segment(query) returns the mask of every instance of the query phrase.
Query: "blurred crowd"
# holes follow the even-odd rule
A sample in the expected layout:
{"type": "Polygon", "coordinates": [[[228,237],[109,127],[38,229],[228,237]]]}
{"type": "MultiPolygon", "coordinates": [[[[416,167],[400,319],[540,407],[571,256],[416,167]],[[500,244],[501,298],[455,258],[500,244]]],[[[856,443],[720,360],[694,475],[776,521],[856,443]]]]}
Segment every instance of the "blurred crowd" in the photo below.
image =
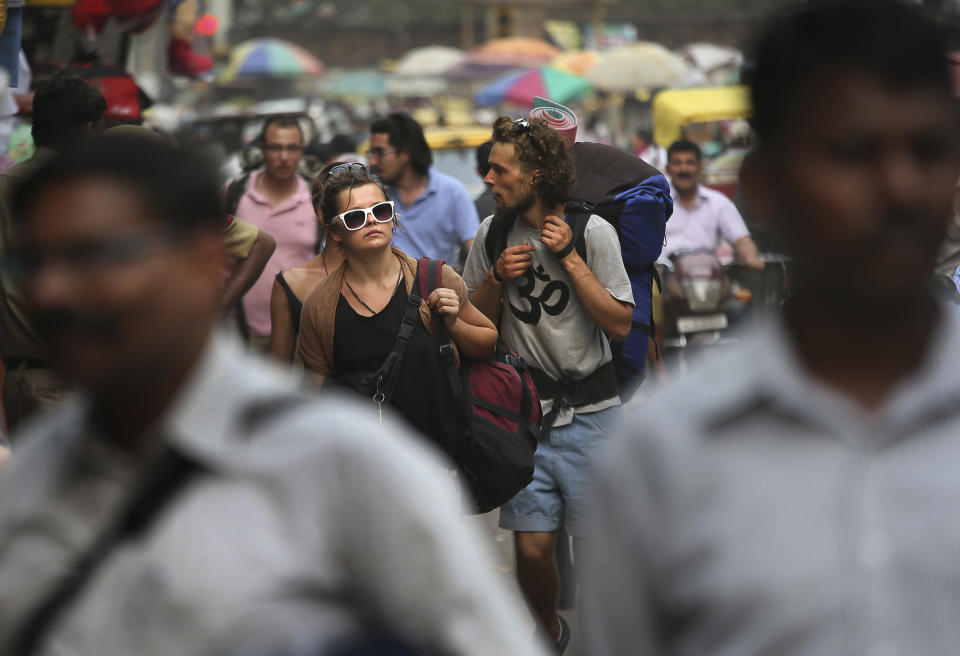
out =
{"type": "Polygon", "coordinates": [[[3,428],[0,441],[0,652],[12,656],[162,655],[259,656],[454,654],[953,654],[960,639],[960,523],[952,505],[960,492],[960,295],[954,282],[960,145],[945,31],[921,5],[900,0],[802,0],[772,13],[754,35],[749,84],[753,137],[733,199],[703,182],[703,148],[685,137],[662,149],[642,130],[628,152],[586,139],[552,120],[570,110],[549,101],[522,117],[496,116],[474,162],[485,189],[477,197],[437,166],[423,127],[406,111],[389,111],[368,121],[363,145],[345,134],[319,145],[296,115],[271,115],[250,145],[257,155],[227,175],[206,143],[185,143],[142,126],[105,124],[106,99],[80,76],[58,75],[31,94],[33,155],[0,171],[0,346],[3,428]],[[468,516],[495,511],[499,528],[511,534],[515,577],[502,577],[494,564],[492,527],[468,516]]]}

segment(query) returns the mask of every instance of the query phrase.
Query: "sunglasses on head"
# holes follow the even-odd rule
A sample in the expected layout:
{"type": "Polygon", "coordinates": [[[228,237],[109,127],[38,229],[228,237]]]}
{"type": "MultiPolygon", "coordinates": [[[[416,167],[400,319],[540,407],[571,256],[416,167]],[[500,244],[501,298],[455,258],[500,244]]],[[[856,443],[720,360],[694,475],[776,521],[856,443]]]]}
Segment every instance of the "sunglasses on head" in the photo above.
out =
{"type": "Polygon", "coordinates": [[[336,223],[337,220],[341,220],[345,228],[350,231],[360,230],[367,222],[367,213],[371,214],[377,223],[389,223],[395,218],[394,201],[384,201],[367,208],[359,208],[346,211],[333,217],[332,223],[336,223]]]}
{"type": "Polygon", "coordinates": [[[363,163],[357,162],[352,162],[348,163],[340,163],[332,166],[325,176],[324,181],[337,174],[347,171],[354,173],[367,173],[367,168],[363,163]]]}
{"type": "Polygon", "coordinates": [[[529,121],[524,118],[519,118],[513,121],[513,130],[515,134],[521,134],[529,130],[531,126],[529,121]]]}

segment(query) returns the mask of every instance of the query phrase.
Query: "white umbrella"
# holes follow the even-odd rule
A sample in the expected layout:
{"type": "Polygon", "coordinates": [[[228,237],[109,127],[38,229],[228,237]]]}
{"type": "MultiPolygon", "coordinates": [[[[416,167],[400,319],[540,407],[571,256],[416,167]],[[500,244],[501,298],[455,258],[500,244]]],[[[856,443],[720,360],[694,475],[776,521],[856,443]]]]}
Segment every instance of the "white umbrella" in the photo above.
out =
{"type": "Polygon", "coordinates": [[[716,69],[728,67],[739,67],[743,62],[743,54],[738,50],[709,43],[691,43],[679,49],[678,53],[692,65],[707,75],[716,69]]]}
{"type": "Polygon", "coordinates": [[[456,48],[441,46],[427,46],[408,51],[399,61],[392,72],[396,75],[416,77],[439,76],[445,73],[463,60],[466,55],[463,51],[456,48]]]}
{"type": "Polygon", "coordinates": [[[633,92],[639,90],[648,90],[672,86],[684,80],[689,74],[690,67],[681,57],[659,44],[651,42],[642,42],[637,44],[611,49],[587,74],[587,78],[595,88],[608,91],[625,92],[633,92]]]}

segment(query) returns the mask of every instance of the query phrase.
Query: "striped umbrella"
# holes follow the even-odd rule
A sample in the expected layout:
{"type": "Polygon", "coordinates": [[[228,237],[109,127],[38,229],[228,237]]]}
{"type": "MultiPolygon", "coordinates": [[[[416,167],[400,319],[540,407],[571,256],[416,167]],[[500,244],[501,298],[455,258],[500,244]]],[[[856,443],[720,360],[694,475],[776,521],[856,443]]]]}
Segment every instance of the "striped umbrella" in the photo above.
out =
{"type": "Polygon", "coordinates": [[[241,44],[233,50],[229,64],[220,76],[221,82],[228,82],[238,77],[248,76],[253,77],[285,77],[318,76],[324,74],[324,66],[317,58],[299,46],[284,40],[269,38],[249,40],[241,44]]]}
{"type": "Polygon", "coordinates": [[[560,103],[565,103],[580,99],[591,92],[591,87],[587,79],[550,68],[535,68],[512,72],[496,80],[476,94],[475,103],[479,106],[497,105],[503,103],[526,107],[530,106],[535,96],[546,97],[560,103]]]}

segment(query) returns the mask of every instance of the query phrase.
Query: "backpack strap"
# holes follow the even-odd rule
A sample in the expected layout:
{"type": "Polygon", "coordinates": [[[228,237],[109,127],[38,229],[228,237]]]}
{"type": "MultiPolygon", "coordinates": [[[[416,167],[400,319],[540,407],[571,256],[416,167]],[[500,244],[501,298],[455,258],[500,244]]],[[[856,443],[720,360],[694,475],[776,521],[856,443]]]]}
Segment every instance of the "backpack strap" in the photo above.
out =
{"type": "Polygon", "coordinates": [[[22,625],[16,636],[12,656],[30,656],[36,652],[56,621],[76,600],[115,548],[127,541],[141,537],[165,508],[200,474],[207,472],[200,464],[180,452],[174,446],[168,446],[146,474],[139,487],[130,498],[115,522],[105,530],[71,567],[70,573],[47,594],[22,625]]]}
{"type": "MultiPolygon", "coordinates": [[[[317,227],[316,239],[314,252],[319,255],[326,243],[326,233],[323,221],[316,221],[317,227]]],[[[310,189],[314,181],[308,176],[302,173],[299,173],[300,177],[305,181],[308,189],[310,189]]],[[[313,200],[311,198],[311,204],[315,214],[316,213],[317,207],[313,204],[313,200]]]]}
{"type": "MultiPolygon", "coordinates": [[[[572,200],[566,204],[567,220],[573,232],[573,238],[578,254],[587,263],[585,237],[585,229],[590,217],[594,212],[595,206],[588,201],[580,200],[572,200]]],[[[652,283],[656,285],[658,290],[662,293],[662,282],[654,262],[639,270],[625,265],[626,273],[651,273],[652,283]]],[[[637,322],[632,322],[632,328],[641,331],[654,341],[656,351],[659,359],[659,346],[656,341],[656,329],[652,314],[650,324],[644,324],[637,322]]]]}
{"type": "MultiPolygon", "coordinates": [[[[655,319],[651,310],[649,325],[634,321],[632,323],[632,328],[640,331],[647,335],[649,339],[653,341],[656,358],[660,361],[661,355],[657,340],[655,319]]],[[[654,263],[651,263],[642,270],[651,274],[652,281],[652,285],[656,285],[658,292],[662,294],[662,281],[654,263]]]]}
{"type": "MultiPolygon", "coordinates": [[[[225,210],[227,215],[231,216],[235,216],[240,202],[247,189],[250,178],[250,172],[248,171],[233,179],[230,183],[227,189],[225,201],[225,210]]],[[[247,322],[241,299],[233,309],[233,313],[237,324],[238,330],[244,342],[249,342],[250,334],[249,325],[247,322]]]]}
{"type": "Polygon", "coordinates": [[[590,217],[594,212],[594,205],[588,201],[580,200],[571,200],[566,205],[565,209],[567,222],[570,226],[573,234],[572,241],[576,249],[578,254],[586,264],[587,260],[585,237],[585,230],[590,217]]]}
{"type": "Polygon", "coordinates": [[[508,236],[516,220],[516,216],[510,219],[499,219],[495,216],[490,222],[484,242],[484,246],[488,259],[493,266],[502,252],[506,249],[508,236]]]}
{"type": "Polygon", "coordinates": [[[229,185],[226,193],[225,206],[227,215],[235,215],[241,199],[243,195],[246,191],[249,183],[250,173],[246,172],[234,179],[229,185]]]}

